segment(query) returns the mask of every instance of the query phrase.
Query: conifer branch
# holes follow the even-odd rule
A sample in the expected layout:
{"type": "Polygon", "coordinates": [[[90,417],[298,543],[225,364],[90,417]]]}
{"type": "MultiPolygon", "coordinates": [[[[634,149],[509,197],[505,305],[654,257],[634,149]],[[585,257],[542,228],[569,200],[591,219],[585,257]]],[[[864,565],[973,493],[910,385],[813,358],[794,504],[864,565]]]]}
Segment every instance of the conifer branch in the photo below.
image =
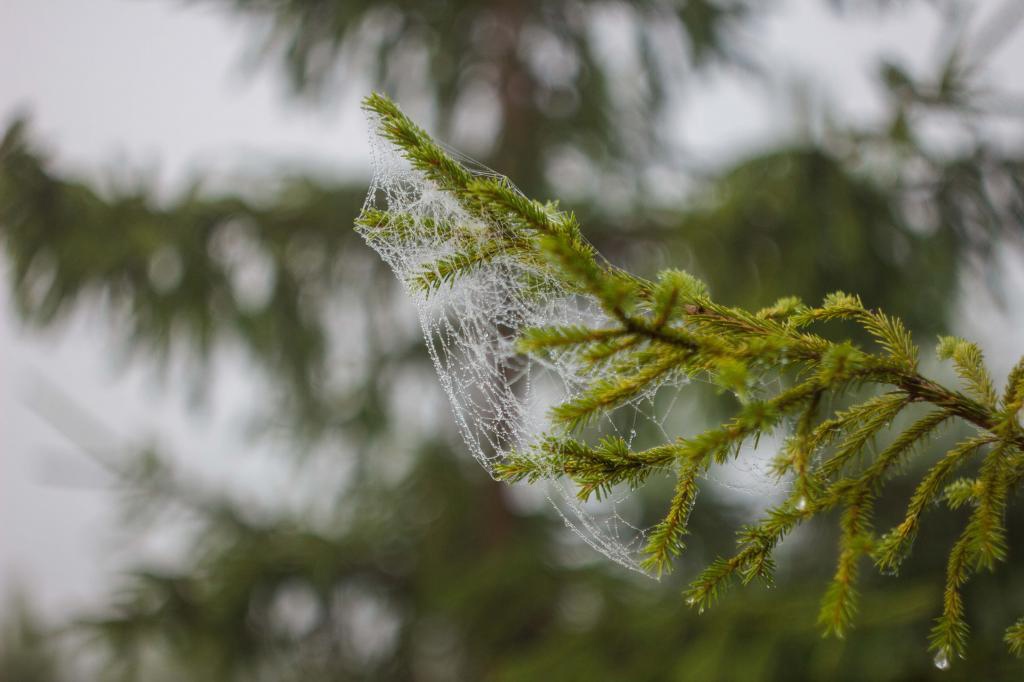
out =
{"type": "Polygon", "coordinates": [[[1003,638],[1012,654],[1020,657],[1024,657],[1024,616],[1013,625],[1008,628],[1003,638]]]}
{"type": "Polygon", "coordinates": [[[685,548],[682,538],[687,532],[686,526],[689,515],[699,490],[697,482],[701,468],[695,464],[690,463],[680,467],[674,494],[667,513],[663,520],[651,531],[644,551],[645,555],[642,566],[655,572],[658,576],[671,571],[673,561],[685,548]]]}
{"type": "MultiPolygon", "coordinates": [[[[639,488],[655,472],[675,471],[676,487],[663,519],[648,533],[643,566],[660,576],[684,548],[686,525],[704,473],[711,464],[740,456],[742,445],[779,430],[790,419],[797,424],[772,464],[776,476],[793,476],[792,494],[757,522],[739,530],[735,555],[717,559],[689,585],[686,602],[704,610],[733,582],[772,581],[775,547],[801,522],[841,509],[838,561],[818,618],[825,631],[841,636],[850,627],[857,607],[856,583],[862,559],[869,555],[880,570],[895,571],[911,548],[929,505],[941,501],[971,513],[949,555],[941,615],[932,631],[931,646],[946,657],[963,654],[968,630],[960,588],[974,570],[994,568],[1007,554],[1004,514],[1011,495],[1024,482],[1024,429],[1019,418],[1024,402],[1024,357],[1011,372],[1000,394],[975,343],[951,337],[939,338],[938,356],[952,361],[964,389],[944,386],[919,372],[918,347],[900,319],[869,308],[855,295],[836,291],[815,308],[789,296],[755,313],[717,303],[698,279],[680,270],[663,271],[654,281],[636,277],[604,261],[583,236],[575,216],[524,197],[505,178],[475,178],[383,96],[373,95],[364,104],[377,118],[378,130],[426,179],[456,199],[467,214],[487,227],[486,237],[462,238],[459,225],[433,225],[458,251],[427,267],[423,287],[429,292],[493,257],[508,258],[561,281],[569,292],[590,298],[608,317],[604,327],[557,326],[526,330],[517,341],[520,352],[535,355],[569,352],[582,359],[593,380],[581,394],[553,408],[551,434],[530,450],[509,455],[496,467],[497,476],[511,482],[566,477],[577,484],[580,499],[609,495],[615,487],[639,488]],[[620,438],[605,438],[593,444],[568,435],[622,405],[647,395],[671,377],[704,375],[742,399],[735,415],[714,429],[637,452],[620,438]],[[939,428],[952,423],[968,424],[977,432],[926,466],[900,524],[878,539],[873,536],[873,505],[888,481],[939,428]],[[827,339],[819,328],[838,320],[855,323],[873,340],[869,349],[827,339]],[[874,392],[842,410],[821,409],[854,390],[874,392]],[[976,477],[951,480],[977,453],[984,453],[976,477]],[[916,403],[929,409],[907,427],[902,417],[916,403]]],[[[359,224],[406,239],[413,224],[401,217],[369,208],[359,224]]],[[[1013,653],[1024,654],[1024,619],[1007,630],[1005,640],[1013,653]]]]}
{"type": "Polygon", "coordinates": [[[971,395],[983,405],[990,409],[995,409],[997,405],[997,396],[993,381],[984,363],[983,354],[976,344],[954,337],[940,337],[936,351],[941,359],[953,360],[958,373],[971,395]]]}
{"type": "Polygon", "coordinates": [[[899,567],[917,533],[924,510],[940,497],[945,489],[947,480],[957,468],[963,464],[964,460],[980,448],[992,442],[992,437],[978,436],[965,441],[953,448],[928,471],[916,489],[908,505],[906,516],[902,522],[882,539],[876,552],[876,562],[883,570],[894,570],[899,567]]]}

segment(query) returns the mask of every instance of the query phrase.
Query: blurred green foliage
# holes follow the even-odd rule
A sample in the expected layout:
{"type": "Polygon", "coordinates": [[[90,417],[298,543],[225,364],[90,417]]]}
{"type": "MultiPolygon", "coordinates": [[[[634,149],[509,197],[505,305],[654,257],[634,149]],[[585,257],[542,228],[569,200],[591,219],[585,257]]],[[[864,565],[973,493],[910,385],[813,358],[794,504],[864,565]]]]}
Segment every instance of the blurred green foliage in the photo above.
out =
{"type": "Polygon", "coordinates": [[[568,2],[489,0],[483,2],[391,0],[382,2],[323,0],[191,0],[199,4],[227,7],[253,22],[257,56],[278,63],[296,95],[315,100],[330,99],[364,77],[409,104],[426,101],[435,112],[443,139],[457,141],[465,110],[494,108],[498,123],[486,145],[485,161],[530,191],[543,188],[545,156],[567,146],[580,147],[589,158],[602,162],[619,161],[647,162],[657,150],[661,129],[656,115],[663,112],[669,92],[686,67],[741,62],[740,41],[729,38],[751,13],[746,0],[647,0],[637,3],[572,0],[568,2]],[[601,13],[617,32],[622,44],[610,51],[607,36],[594,27],[593,18],[601,13]]]}
{"type": "Polygon", "coordinates": [[[340,280],[339,254],[351,239],[332,227],[341,216],[357,211],[365,197],[357,189],[324,187],[305,179],[285,179],[259,204],[237,197],[203,198],[199,187],[166,206],[159,203],[148,187],[118,190],[111,197],[85,183],[64,180],[48,171],[46,159],[28,146],[24,121],[13,123],[0,143],[3,179],[0,188],[4,237],[10,248],[12,286],[20,315],[36,325],[51,325],[85,300],[102,300],[123,315],[125,337],[131,350],[163,359],[175,341],[184,337],[200,359],[208,355],[215,340],[236,339],[265,368],[283,381],[297,406],[315,409],[317,380],[324,358],[326,299],[340,280]]]}
{"type": "MultiPolygon", "coordinates": [[[[899,587],[865,584],[864,617],[844,641],[822,640],[814,620],[836,542],[825,524],[793,539],[776,591],[750,591],[699,617],[684,609],[677,584],[638,581],[573,544],[556,517],[489,481],[443,423],[411,454],[413,465],[396,480],[377,471],[402,453],[393,436],[406,426],[393,398],[408,387],[388,383],[404,369],[427,366],[415,331],[393,319],[391,275],[356,240],[349,226],[363,200],[364,182],[335,186],[289,178],[261,192],[217,198],[201,188],[166,202],[148,185],[110,190],[56,173],[26,123],[15,123],[0,145],[0,230],[19,313],[29,322],[49,327],[80,306],[103,301],[110,325],[141,362],[184,348],[202,363],[220,345],[241,347],[271,382],[265,407],[298,443],[280,456],[305,449],[311,435],[345,444],[339,457],[356,464],[351,484],[330,492],[337,517],[325,527],[303,516],[266,517],[219,496],[200,499],[163,464],[126,470],[125,484],[143,509],[185,508],[198,526],[175,568],[140,565],[102,613],[91,614],[68,636],[105,670],[100,679],[646,680],[1013,679],[1020,669],[998,641],[1003,626],[1024,611],[1019,559],[970,586],[972,651],[940,674],[922,652],[950,535],[924,535],[899,587]],[[360,373],[335,376],[331,352],[356,332],[374,335],[360,373]],[[348,293],[365,302],[363,325],[341,315],[334,303],[348,293]]],[[[641,183],[627,204],[609,212],[596,189],[573,203],[601,252],[642,269],[678,265],[701,274],[721,301],[756,306],[793,293],[814,301],[834,288],[853,290],[926,333],[948,327],[959,275],[967,268],[985,268],[998,245],[1021,237],[1022,157],[990,145],[979,131],[986,113],[956,41],[943,45],[935,72],[915,76],[887,63],[880,74],[890,93],[888,114],[874,129],[833,122],[824,132],[780,142],[694,181],[693,199],[680,207],[653,201],[641,183]],[[974,134],[951,154],[931,151],[921,130],[942,111],[957,111],[974,134]]],[[[315,101],[372,81],[410,107],[432,111],[438,136],[455,142],[476,115],[492,123],[476,155],[539,198],[557,194],[555,155],[570,147],[598,171],[630,176],[655,163],[676,162],[662,132],[676,92],[695,74],[723,64],[757,77],[758,66],[743,41],[767,5],[709,0],[686,2],[399,2],[204,0],[249,21],[258,56],[282,67],[296,95],[315,101]],[[590,17],[608,11],[635,61],[610,56],[590,17]]],[[[728,529],[750,513],[734,496],[702,495],[681,577],[733,544],[728,529]]],[[[48,679],[45,664],[25,657],[40,649],[8,636],[2,647],[1,679],[48,679]]],[[[1010,520],[1011,546],[1021,546],[1021,524],[1010,520]]],[[[897,510],[912,490],[894,490],[897,510]]]]}
{"type": "Polygon", "coordinates": [[[16,680],[20,682],[53,682],[64,679],[67,671],[63,670],[59,662],[61,653],[56,645],[57,637],[40,622],[40,618],[26,601],[25,594],[14,594],[8,599],[9,611],[5,612],[0,632],[0,676],[5,680],[16,680]]]}

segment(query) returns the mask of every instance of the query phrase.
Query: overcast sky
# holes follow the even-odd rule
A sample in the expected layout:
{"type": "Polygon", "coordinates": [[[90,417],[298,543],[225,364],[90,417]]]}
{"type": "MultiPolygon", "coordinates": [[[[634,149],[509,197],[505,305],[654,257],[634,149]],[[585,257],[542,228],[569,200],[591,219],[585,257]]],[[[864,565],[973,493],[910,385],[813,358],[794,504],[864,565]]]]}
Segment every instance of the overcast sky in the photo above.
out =
{"type": "MultiPolygon", "coordinates": [[[[320,174],[349,177],[366,173],[366,136],[357,102],[364,88],[355,82],[351,97],[324,111],[285,102],[272,70],[249,72],[242,68],[246,25],[234,17],[170,0],[0,0],[0,123],[6,124],[18,113],[30,113],[35,131],[64,171],[119,179],[156,172],[163,192],[173,193],[195,175],[216,172],[221,178],[310,167],[320,174]]],[[[16,580],[28,585],[51,612],[94,603],[108,572],[122,564],[124,553],[109,553],[119,540],[111,532],[111,499],[106,480],[39,412],[53,413],[54,387],[78,404],[94,406],[101,421],[115,433],[76,433],[74,437],[107,448],[112,441],[148,434],[194,456],[192,464],[238,478],[242,486],[258,489],[275,464],[239,444],[238,421],[246,408],[237,397],[252,393],[243,360],[228,357],[218,363],[216,390],[207,411],[189,412],[184,382],[159,383],[144,365],[111,361],[110,346],[117,341],[103,329],[103,317],[85,311],[61,328],[42,334],[22,329],[13,317],[5,284],[0,286],[0,589],[16,580]]],[[[765,61],[779,66],[772,92],[735,78],[696,83],[678,117],[680,138],[698,158],[721,158],[785,133],[785,85],[805,79],[847,115],[868,118],[879,110],[878,92],[871,78],[878,54],[892,55],[914,68],[928,64],[938,23],[925,8],[893,13],[881,24],[871,17],[840,22],[817,0],[788,1],[750,37],[765,61]]],[[[1024,93],[1024,40],[1019,36],[998,53],[993,72],[1004,87],[1024,93]]],[[[1001,356],[1007,357],[1023,343],[1021,314],[1007,318],[1001,356]]],[[[352,217],[339,215],[339,226],[348,224],[352,217]]]]}

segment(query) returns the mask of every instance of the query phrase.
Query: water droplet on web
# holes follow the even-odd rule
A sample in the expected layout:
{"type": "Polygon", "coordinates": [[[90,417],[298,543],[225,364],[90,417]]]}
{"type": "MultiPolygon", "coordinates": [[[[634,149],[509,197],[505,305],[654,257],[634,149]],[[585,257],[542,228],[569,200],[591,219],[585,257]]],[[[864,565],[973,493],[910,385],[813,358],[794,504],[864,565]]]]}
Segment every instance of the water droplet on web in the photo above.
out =
{"type": "Polygon", "coordinates": [[[796,504],[796,509],[801,512],[806,511],[808,504],[806,497],[802,496],[798,500],[796,504]]]}
{"type": "Polygon", "coordinates": [[[947,670],[950,666],[948,655],[945,649],[940,649],[933,659],[935,667],[940,670],[947,670]]]}

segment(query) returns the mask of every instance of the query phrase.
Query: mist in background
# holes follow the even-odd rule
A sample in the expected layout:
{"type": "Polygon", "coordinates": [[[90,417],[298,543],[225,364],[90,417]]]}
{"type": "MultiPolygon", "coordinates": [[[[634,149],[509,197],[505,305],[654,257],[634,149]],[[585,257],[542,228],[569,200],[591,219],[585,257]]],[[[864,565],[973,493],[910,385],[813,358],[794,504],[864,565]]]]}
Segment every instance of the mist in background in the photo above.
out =
{"type": "MultiPolygon", "coordinates": [[[[754,306],[791,293],[813,300],[841,288],[906,318],[923,343],[951,330],[980,342],[1001,378],[1024,349],[1024,222],[1024,38],[1013,2],[871,2],[505,3],[158,1],[6,1],[0,9],[0,237],[3,241],[0,354],[0,670],[2,679],[639,679],[1013,679],[1021,667],[1002,649],[999,632],[1024,609],[1019,557],[971,586],[972,653],[946,674],[934,670],[924,648],[953,531],[919,539],[918,555],[899,580],[874,576],[866,582],[859,626],[845,641],[822,640],[813,621],[836,550],[832,529],[819,524],[787,542],[777,590],[747,589],[700,617],[682,604],[681,586],[706,562],[730,547],[733,530],[764,503],[741,489],[703,495],[694,518],[694,539],[674,578],[657,583],[628,575],[577,541],[533,490],[495,485],[465,452],[424,351],[414,313],[384,267],[350,229],[369,182],[367,130],[357,103],[370,89],[383,89],[441,139],[514,180],[527,194],[575,209],[593,241],[614,260],[646,273],[671,265],[695,271],[725,302],[754,306]]],[[[728,412],[728,402],[712,393],[687,396],[691,432],[728,412]]],[[[1020,512],[1010,511],[1011,547],[1021,547],[1020,512]]],[[[897,510],[914,482],[910,475],[888,503],[897,510]]]]}

